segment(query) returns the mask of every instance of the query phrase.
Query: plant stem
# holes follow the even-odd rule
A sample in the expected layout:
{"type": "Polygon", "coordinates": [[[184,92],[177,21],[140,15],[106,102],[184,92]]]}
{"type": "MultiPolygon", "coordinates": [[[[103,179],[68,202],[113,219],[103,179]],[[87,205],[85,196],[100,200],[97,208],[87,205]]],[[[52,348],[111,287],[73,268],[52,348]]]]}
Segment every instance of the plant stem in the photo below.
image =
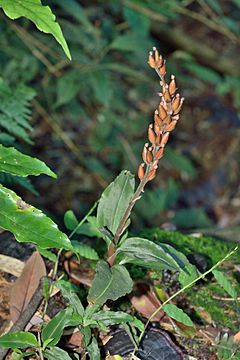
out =
{"type": "Polygon", "coordinates": [[[73,238],[72,237],[83,224],[92,213],[95,209],[98,204],[99,200],[97,200],[88,212],[79,223],[76,227],[71,233],[69,236],[69,239],[73,238]]]}
{"type": "Polygon", "coordinates": [[[44,357],[42,351],[42,346],[41,341],[40,334],[38,331],[38,335],[37,338],[38,336],[38,341],[39,345],[38,352],[41,360],[44,360],[44,357]]]}
{"type": "Polygon", "coordinates": [[[140,182],[132,198],[129,203],[127,208],[119,224],[114,237],[114,244],[117,245],[119,241],[121,235],[125,228],[127,220],[128,220],[132,210],[135,204],[140,198],[145,186],[148,181],[147,178],[150,168],[149,164],[146,169],[146,172],[144,177],[140,182]]]}
{"type": "MultiPolygon", "coordinates": [[[[190,283],[186,285],[181,289],[171,296],[164,302],[152,313],[147,322],[144,328],[139,337],[138,342],[138,347],[140,343],[149,324],[152,318],[154,318],[158,313],[165,305],[171,301],[177,296],[182,293],[187,289],[191,287],[198,281],[204,278],[211,272],[220,265],[226,260],[230,257],[238,250],[238,246],[236,246],[233,250],[228,253],[224,258],[219,261],[207,271],[203,274],[202,274],[194,280],[190,282],[190,283]]],[[[134,355],[137,349],[135,349],[133,353],[133,355],[134,355]]]]}

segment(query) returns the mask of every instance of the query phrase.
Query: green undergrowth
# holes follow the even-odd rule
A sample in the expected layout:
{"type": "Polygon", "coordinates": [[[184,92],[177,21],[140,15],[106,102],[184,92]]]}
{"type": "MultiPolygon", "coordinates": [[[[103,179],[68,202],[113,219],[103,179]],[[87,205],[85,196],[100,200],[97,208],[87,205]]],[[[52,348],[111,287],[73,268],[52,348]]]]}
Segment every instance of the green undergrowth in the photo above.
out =
{"type": "MultiPolygon", "coordinates": [[[[190,305],[194,307],[196,311],[201,308],[210,314],[213,322],[220,327],[226,327],[233,331],[237,331],[239,327],[240,317],[239,302],[229,300],[225,301],[224,298],[228,298],[228,296],[224,290],[212,280],[207,280],[206,283],[200,283],[186,292],[190,305]]],[[[206,256],[211,262],[210,266],[217,262],[236,246],[236,243],[232,242],[228,242],[207,236],[197,236],[185,235],[176,231],[167,231],[156,228],[145,230],[142,234],[142,236],[152,240],[157,243],[159,242],[169,243],[187,255],[191,253],[199,253],[206,256]]],[[[239,250],[230,260],[227,266],[222,266],[221,269],[235,287],[239,295],[240,293],[240,283],[233,268],[233,264],[239,262],[239,250]]]]}
{"type": "MultiPolygon", "coordinates": [[[[176,231],[168,231],[157,228],[154,228],[145,230],[140,235],[157,243],[167,243],[173,246],[178,250],[182,252],[186,255],[193,253],[197,253],[205,255],[211,260],[212,264],[216,263],[220,260],[230,251],[237,245],[233,242],[220,240],[212,237],[206,236],[198,236],[186,235],[176,231]]],[[[231,259],[232,262],[239,260],[240,251],[238,251],[231,259]]]]}

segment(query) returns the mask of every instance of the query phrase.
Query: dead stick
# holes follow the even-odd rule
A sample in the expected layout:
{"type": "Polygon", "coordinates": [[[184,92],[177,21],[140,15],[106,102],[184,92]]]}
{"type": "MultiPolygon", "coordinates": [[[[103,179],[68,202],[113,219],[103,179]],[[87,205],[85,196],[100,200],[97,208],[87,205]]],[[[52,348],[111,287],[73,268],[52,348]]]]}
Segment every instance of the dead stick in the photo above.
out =
{"type": "MultiPolygon", "coordinates": [[[[42,278],[37,289],[27,307],[22,313],[19,318],[9,331],[9,333],[15,333],[13,332],[23,331],[37,310],[43,299],[43,281],[47,278],[42,278]]],[[[8,353],[10,349],[8,348],[0,348],[0,360],[4,360],[8,353]]]]}

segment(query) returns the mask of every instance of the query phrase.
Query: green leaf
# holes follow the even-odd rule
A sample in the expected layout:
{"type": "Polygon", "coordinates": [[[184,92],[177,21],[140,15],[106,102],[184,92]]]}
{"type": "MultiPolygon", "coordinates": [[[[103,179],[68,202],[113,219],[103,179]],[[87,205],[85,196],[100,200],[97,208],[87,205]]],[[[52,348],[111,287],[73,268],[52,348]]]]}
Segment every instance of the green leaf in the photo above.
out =
{"type": "Polygon", "coordinates": [[[209,68],[198,64],[193,62],[186,62],[185,67],[195,75],[199,77],[201,80],[214,84],[220,84],[222,80],[221,76],[215,71],[209,68]]]}
{"type": "Polygon", "coordinates": [[[232,286],[230,282],[221,271],[215,270],[212,271],[212,272],[216,280],[230,296],[235,299],[237,298],[237,294],[236,289],[232,286]]]}
{"type": "Polygon", "coordinates": [[[90,358],[90,360],[100,360],[100,351],[98,345],[98,343],[95,337],[92,337],[92,341],[91,342],[87,347],[88,354],[90,358]]]}
{"type": "Polygon", "coordinates": [[[181,284],[183,287],[187,285],[196,279],[199,275],[199,273],[197,269],[194,265],[190,264],[189,264],[183,269],[185,270],[181,270],[179,276],[178,280],[181,284]]]}
{"type": "Polygon", "coordinates": [[[98,226],[101,228],[107,227],[114,235],[120,222],[120,221],[133,195],[134,191],[135,184],[135,180],[133,175],[126,171],[122,171],[118,177],[105,189],[100,199],[98,207],[97,216],[98,226]]]}
{"type": "Polygon", "coordinates": [[[26,203],[12,191],[0,185],[0,201],[1,205],[0,210],[0,227],[1,227],[11,232],[15,235],[17,241],[22,242],[31,242],[36,244],[43,249],[55,247],[72,250],[72,247],[70,241],[67,236],[58,229],[56,224],[41,211],[26,203]]]}
{"type": "Polygon", "coordinates": [[[115,265],[110,268],[107,262],[101,260],[97,263],[96,270],[96,274],[89,292],[87,300],[95,304],[103,305],[108,299],[112,300],[116,300],[120,297],[124,296],[132,290],[133,283],[127,270],[124,266],[120,265],[115,265]]]}
{"type": "Polygon", "coordinates": [[[3,146],[0,143],[0,171],[12,174],[12,175],[21,176],[25,177],[29,175],[34,175],[36,176],[41,174],[45,174],[54,178],[58,177],[46,166],[46,164],[38,159],[31,157],[27,155],[23,154],[14,148],[12,147],[8,148],[3,146]]]}
{"type": "Polygon", "coordinates": [[[79,222],[78,221],[73,211],[71,210],[69,210],[65,212],[64,217],[64,223],[67,229],[72,230],[74,230],[77,226],[79,222]]]}
{"type": "Polygon", "coordinates": [[[36,26],[39,30],[45,33],[52,34],[57,41],[62,47],[67,56],[71,61],[71,55],[67,44],[62,32],[60,25],[56,21],[56,17],[52,12],[49,6],[44,6],[41,4],[41,0],[13,0],[0,0],[0,6],[4,11],[7,16],[11,19],[17,19],[23,16],[32,21],[36,26]]]}
{"type": "Polygon", "coordinates": [[[72,360],[72,359],[68,354],[68,353],[60,348],[56,347],[52,347],[51,349],[46,349],[48,350],[44,351],[44,357],[48,359],[49,360],[54,360],[58,359],[65,360],[72,360]]]}
{"type": "Polygon", "coordinates": [[[86,327],[81,327],[81,332],[84,338],[84,344],[86,348],[89,344],[91,340],[91,328],[88,326],[84,326],[86,327]]]}
{"type": "Polygon", "coordinates": [[[84,308],[79,298],[75,292],[71,283],[67,281],[63,280],[61,280],[57,282],[56,285],[60,290],[64,298],[68,300],[69,302],[69,303],[78,314],[83,317],[84,313],[84,308]]]}
{"type": "Polygon", "coordinates": [[[170,317],[183,324],[187,326],[194,327],[194,325],[192,321],[187,314],[183,312],[183,310],[179,308],[175,305],[171,304],[167,304],[163,306],[164,313],[165,311],[170,317]]]}
{"type": "Polygon", "coordinates": [[[37,247],[38,252],[44,257],[53,262],[56,263],[57,259],[57,256],[52,252],[45,249],[41,249],[40,247],[37,247]]]}
{"type": "Polygon", "coordinates": [[[112,89],[112,85],[111,83],[109,74],[105,72],[101,72],[97,71],[99,72],[94,72],[89,74],[89,83],[91,84],[93,91],[93,93],[97,101],[105,106],[108,106],[111,100],[113,94],[112,89]]]}
{"type": "Polygon", "coordinates": [[[71,242],[73,247],[73,251],[83,257],[89,259],[94,260],[98,260],[99,258],[98,254],[97,254],[96,250],[86,244],[80,242],[76,240],[72,240],[71,242]]]}
{"type": "Polygon", "coordinates": [[[102,310],[94,314],[93,313],[92,320],[99,322],[97,321],[103,322],[105,326],[112,326],[112,325],[124,323],[131,322],[133,321],[133,317],[130,315],[121,311],[115,311],[117,312],[111,311],[106,311],[102,310]]]}
{"type": "Polygon", "coordinates": [[[180,270],[184,268],[189,263],[187,259],[183,254],[179,252],[169,245],[165,244],[156,244],[149,240],[142,238],[135,237],[126,239],[121,246],[117,249],[117,253],[121,254],[118,260],[122,263],[132,263],[137,264],[144,267],[162,270],[160,269],[180,270]]]}
{"type": "Polygon", "coordinates": [[[19,332],[13,333],[9,333],[0,337],[0,347],[7,348],[22,348],[33,347],[37,347],[39,346],[38,342],[36,338],[33,334],[26,332],[21,331],[19,332]]]}
{"type": "Polygon", "coordinates": [[[57,344],[62,336],[63,330],[67,323],[71,318],[73,312],[72,308],[68,307],[67,309],[61,311],[51,320],[48,323],[44,328],[42,332],[42,339],[44,342],[49,339],[53,339],[50,343],[52,347],[53,346],[57,344]]]}

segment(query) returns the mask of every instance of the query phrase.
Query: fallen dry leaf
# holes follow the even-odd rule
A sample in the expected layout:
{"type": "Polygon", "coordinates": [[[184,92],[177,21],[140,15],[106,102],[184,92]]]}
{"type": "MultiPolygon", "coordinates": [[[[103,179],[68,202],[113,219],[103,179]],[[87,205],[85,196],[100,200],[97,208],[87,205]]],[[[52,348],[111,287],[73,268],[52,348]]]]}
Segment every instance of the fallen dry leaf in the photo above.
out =
{"type": "Polygon", "coordinates": [[[46,270],[44,262],[41,256],[38,252],[34,252],[30,258],[28,259],[20,277],[16,281],[13,286],[11,290],[10,299],[10,315],[13,322],[17,321],[23,311],[27,306],[38,287],[41,278],[46,276],[46,270]]]}
{"type": "MultiPolygon", "coordinates": [[[[140,282],[135,284],[133,292],[132,292],[130,300],[135,309],[144,316],[144,317],[149,318],[154,311],[159,307],[161,306],[161,302],[158,299],[154,292],[153,288],[148,285],[149,284],[142,282],[140,282]]],[[[151,320],[156,321],[161,321],[165,314],[161,309],[156,316],[151,320]]]]}
{"type": "Polygon", "coordinates": [[[238,332],[234,335],[234,342],[236,342],[240,343],[240,331],[238,332]]]}

